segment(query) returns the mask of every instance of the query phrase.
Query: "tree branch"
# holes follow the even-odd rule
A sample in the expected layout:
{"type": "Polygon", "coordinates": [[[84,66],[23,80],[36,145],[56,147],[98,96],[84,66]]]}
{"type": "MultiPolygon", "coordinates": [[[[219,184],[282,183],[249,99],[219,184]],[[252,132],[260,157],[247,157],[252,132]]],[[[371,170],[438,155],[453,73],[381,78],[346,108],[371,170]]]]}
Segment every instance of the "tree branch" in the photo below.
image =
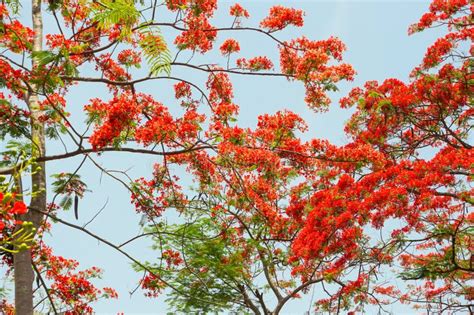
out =
{"type": "Polygon", "coordinates": [[[165,152],[160,152],[151,150],[134,148],[121,148],[109,147],[103,148],[99,150],[95,150],[91,148],[86,149],[86,148],[79,149],[67,153],[49,156],[45,156],[37,159],[37,160],[42,162],[47,161],[58,160],[73,157],[79,155],[92,153],[113,152],[122,152],[135,153],[155,155],[166,156],[172,155],[176,155],[188,153],[199,150],[206,149],[210,149],[214,147],[210,145],[202,145],[200,146],[193,146],[187,149],[165,152]]]}

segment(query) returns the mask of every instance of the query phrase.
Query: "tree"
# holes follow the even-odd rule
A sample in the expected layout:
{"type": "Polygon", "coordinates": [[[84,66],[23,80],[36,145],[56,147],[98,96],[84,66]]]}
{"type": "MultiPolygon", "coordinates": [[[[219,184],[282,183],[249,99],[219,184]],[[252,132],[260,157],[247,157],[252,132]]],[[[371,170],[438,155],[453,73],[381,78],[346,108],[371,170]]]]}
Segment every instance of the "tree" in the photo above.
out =
{"type": "MultiPolygon", "coordinates": [[[[0,56],[0,82],[9,94],[1,94],[0,137],[9,143],[0,174],[7,175],[2,185],[2,242],[5,261],[15,272],[15,309],[18,314],[32,314],[36,302],[52,312],[92,313],[90,303],[100,298],[118,297],[112,288],[97,289],[90,280],[101,273],[96,267],[80,272],[76,261],[55,256],[41,238],[52,222],[64,224],[90,235],[127,256],[144,275],[140,284],[150,297],[168,293],[171,308],[185,313],[230,311],[260,314],[279,314],[287,303],[316,286],[328,296],[316,301],[317,310],[356,312],[373,303],[383,311],[386,303],[406,303],[441,311],[471,311],[472,289],[472,187],[473,152],[470,143],[472,120],[472,52],[462,52],[472,40],[472,7],[467,0],[433,1],[429,12],[410,30],[419,31],[437,24],[447,24],[450,32],[429,48],[421,66],[415,70],[409,83],[390,78],[383,83],[369,82],[340,101],[343,107],[358,107],[345,128],[351,142],[341,147],[319,139],[303,141],[299,134],[307,129],[304,120],[288,110],[259,116],[257,128],[243,128],[236,123],[239,106],[235,103],[230,75],[281,77],[304,84],[306,104],[316,111],[325,110],[331,102],[325,93],[336,90],[339,80],[352,80],[355,71],[341,60],[345,45],[337,38],[315,41],[303,37],[281,42],[275,33],[289,26],[303,26],[303,11],[281,6],[273,7],[258,28],[244,26],[249,14],[240,4],[232,5],[229,14],[235,19],[230,27],[214,27],[210,21],[217,7],[217,0],[167,0],[162,5],[156,1],[106,0],[99,1],[67,0],[46,2],[44,9],[40,0],[32,0],[32,30],[19,22],[19,1],[5,1],[0,4],[0,41],[6,52],[0,56]],[[60,219],[61,211],[73,208],[77,219],[80,200],[88,190],[79,173],[87,161],[128,189],[137,212],[143,215],[144,233],[118,246],[82,226],[60,219]],[[280,56],[279,70],[268,56],[232,59],[241,49],[236,39],[228,38],[219,48],[223,60],[210,64],[199,65],[199,56],[212,52],[218,33],[225,34],[232,32],[256,32],[278,45],[280,56]],[[124,170],[119,177],[101,166],[94,155],[116,152],[160,156],[160,160],[147,178],[131,179],[124,170]],[[70,119],[66,100],[70,86],[84,82],[106,85],[111,93],[90,100],[83,108],[88,117],[84,125],[70,119]],[[146,81],[172,81],[179,114],[139,88],[146,81]],[[141,237],[149,237],[160,257],[155,261],[139,261],[122,248],[141,237]],[[53,175],[50,186],[46,178],[47,164],[76,156],[84,156],[77,168],[53,175]],[[204,83],[174,75],[174,69],[182,67],[208,76],[204,83]],[[394,268],[404,282],[402,289],[382,280],[387,268],[394,268]],[[43,35],[42,17],[47,10],[57,25],[57,33],[43,35]],[[185,167],[194,179],[193,190],[183,187],[175,171],[185,167]],[[64,142],[65,152],[48,156],[45,143],[64,142]],[[177,32],[172,49],[165,35],[168,28],[177,32]],[[22,179],[31,176],[32,190],[24,189],[22,179]],[[35,279],[44,299],[33,292],[35,279]],[[101,75],[83,75],[95,68],[101,75]],[[170,222],[165,218],[179,213],[179,218],[170,222]]],[[[4,311],[13,309],[4,302],[4,311]]]]}

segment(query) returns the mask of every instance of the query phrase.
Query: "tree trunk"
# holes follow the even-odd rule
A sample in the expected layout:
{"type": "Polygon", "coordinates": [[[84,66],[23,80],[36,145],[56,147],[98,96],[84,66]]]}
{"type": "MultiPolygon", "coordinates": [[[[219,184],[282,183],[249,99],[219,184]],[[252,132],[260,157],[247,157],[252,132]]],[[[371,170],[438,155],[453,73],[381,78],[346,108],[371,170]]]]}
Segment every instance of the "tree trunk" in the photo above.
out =
{"type": "MultiPolygon", "coordinates": [[[[16,315],[33,315],[33,289],[34,275],[32,267],[31,253],[30,249],[14,255],[15,302],[16,315]]],[[[31,113],[32,154],[35,159],[45,155],[45,139],[44,124],[37,119],[41,113],[37,91],[38,87],[35,85],[31,85],[32,89],[28,94],[26,101],[31,113]]],[[[46,181],[45,162],[35,163],[35,169],[32,175],[32,181],[33,195],[31,199],[30,207],[34,209],[46,210],[46,181]]],[[[42,50],[42,43],[43,31],[41,7],[41,0],[32,0],[32,18],[34,35],[32,52],[37,52],[42,50]]],[[[30,210],[22,219],[32,222],[37,229],[40,225],[43,217],[41,213],[30,210]]],[[[34,69],[37,64],[35,58],[32,58],[32,68],[34,69]]]]}

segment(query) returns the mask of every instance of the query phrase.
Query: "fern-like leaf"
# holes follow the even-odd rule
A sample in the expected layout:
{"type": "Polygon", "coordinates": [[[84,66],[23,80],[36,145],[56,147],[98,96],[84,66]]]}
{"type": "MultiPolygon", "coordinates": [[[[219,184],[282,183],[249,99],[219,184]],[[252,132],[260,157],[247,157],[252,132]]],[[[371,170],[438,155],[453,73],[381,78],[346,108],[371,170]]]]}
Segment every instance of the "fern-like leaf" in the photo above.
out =
{"type": "Polygon", "coordinates": [[[163,37],[159,31],[160,30],[146,29],[141,32],[141,39],[139,43],[140,47],[147,62],[150,67],[150,74],[153,76],[157,75],[162,72],[166,73],[169,76],[171,72],[171,68],[172,56],[163,37]]]}
{"type": "Polygon", "coordinates": [[[97,24],[99,29],[108,29],[118,24],[121,25],[121,29],[120,40],[131,35],[133,26],[137,23],[140,13],[136,8],[133,0],[103,0],[93,9],[94,13],[93,19],[97,24]]]}

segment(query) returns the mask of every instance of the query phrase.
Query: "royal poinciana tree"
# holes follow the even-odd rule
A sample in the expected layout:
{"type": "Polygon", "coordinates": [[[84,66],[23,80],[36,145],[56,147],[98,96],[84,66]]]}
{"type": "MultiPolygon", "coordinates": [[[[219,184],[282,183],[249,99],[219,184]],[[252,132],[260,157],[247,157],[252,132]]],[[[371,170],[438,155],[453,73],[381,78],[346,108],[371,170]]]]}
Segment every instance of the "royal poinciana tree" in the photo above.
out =
{"type": "Polygon", "coordinates": [[[367,307],[384,311],[387,304],[406,304],[433,312],[473,312],[473,188],[474,153],[472,148],[473,86],[472,38],[474,6],[467,0],[434,0],[426,14],[409,29],[411,34],[434,26],[446,33],[429,48],[419,67],[413,70],[408,82],[392,79],[368,82],[341,100],[340,106],[356,108],[345,129],[349,142],[341,147],[319,139],[303,141],[300,136],[307,128],[303,119],[289,110],[261,115],[255,128],[243,128],[237,119],[240,104],[235,104],[231,76],[283,77],[305,86],[307,105],[317,112],[329,107],[328,91],[334,91],[339,80],[352,80],[355,71],[341,59],[346,46],[337,38],[318,40],[299,37],[286,41],[278,40],[278,30],[303,26],[303,11],[276,5],[259,24],[252,22],[248,11],[239,4],[230,6],[230,25],[212,25],[211,20],[217,8],[217,0],[134,1],[130,0],[31,0],[32,28],[26,26],[20,1],[6,0],[0,2],[0,85],[0,139],[6,144],[1,167],[0,220],[2,261],[14,279],[15,301],[2,301],[3,313],[32,314],[34,309],[52,313],[91,313],[93,302],[101,298],[118,298],[113,288],[95,288],[92,279],[100,275],[100,268],[79,271],[77,261],[55,256],[42,237],[52,224],[65,224],[103,242],[130,259],[137,272],[137,281],[148,297],[168,295],[170,308],[186,313],[230,311],[259,314],[280,314],[289,300],[297,299],[314,287],[317,292],[313,309],[332,313],[360,311],[367,307]],[[133,206],[143,217],[144,233],[120,245],[102,238],[99,233],[60,218],[62,211],[77,208],[88,187],[79,176],[86,161],[130,191],[133,206]],[[97,153],[113,160],[115,152],[156,156],[156,166],[143,178],[133,179],[110,172],[97,161],[97,153]],[[70,120],[68,98],[70,86],[86,83],[106,86],[110,92],[93,96],[82,106],[88,117],[86,122],[70,120]],[[279,51],[279,61],[265,56],[239,56],[240,45],[231,35],[236,32],[256,33],[279,51]],[[159,259],[146,262],[127,253],[123,246],[145,237],[150,239],[159,259]],[[174,82],[175,101],[165,104],[156,96],[140,90],[143,83],[150,82],[158,86],[164,81],[174,82]],[[78,166],[47,178],[48,165],[76,156],[84,157],[78,166]],[[222,57],[211,64],[199,64],[196,56],[208,54],[218,49],[222,57]],[[195,80],[200,76],[178,77],[174,72],[181,67],[207,76],[207,81],[195,80]],[[194,184],[187,188],[176,174],[178,169],[186,168],[194,184]],[[64,142],[64,153],[50,155],[45,148],[64,142]],[[55,33],[43,33],[43,16],[56,28],[55,33]],[[386,273],[400,276],[396,284],[385,279],[386,273]],[[164,40],[169,31],[175,32],[174,41],[164,40]],[[31,177],[31,185],[22,183],[31,177]],[[226,40],[216,42],[218,35],[226,40]]]}

